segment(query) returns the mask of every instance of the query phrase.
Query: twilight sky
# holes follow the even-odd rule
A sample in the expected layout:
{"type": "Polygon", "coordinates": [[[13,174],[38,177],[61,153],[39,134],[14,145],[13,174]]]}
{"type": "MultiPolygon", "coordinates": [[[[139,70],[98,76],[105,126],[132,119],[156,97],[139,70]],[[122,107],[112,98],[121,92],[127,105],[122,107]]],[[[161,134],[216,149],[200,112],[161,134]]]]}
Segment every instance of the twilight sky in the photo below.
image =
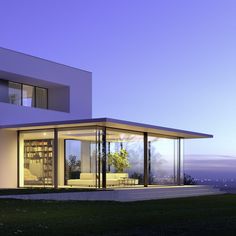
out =
{"type": "Polygon", "coordinates": [[[214,139],[186,141],[186,154],[197,155],[227,155],[236,157],[236,1],[232,0],[177,0],[69,0],[49,0],[0,0],[0,27],[1,31],[0,46],[30,54],[76,67],[88,70],[93,72],[93,117],[109,117],[196,131],[214,134],[214,139]]]}

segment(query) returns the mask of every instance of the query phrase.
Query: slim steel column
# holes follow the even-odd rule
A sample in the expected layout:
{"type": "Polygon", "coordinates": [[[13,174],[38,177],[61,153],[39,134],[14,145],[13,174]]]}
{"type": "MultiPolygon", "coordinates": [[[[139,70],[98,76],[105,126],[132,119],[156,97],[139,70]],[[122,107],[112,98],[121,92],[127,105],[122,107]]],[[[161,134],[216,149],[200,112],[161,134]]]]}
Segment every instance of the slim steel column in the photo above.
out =
{"type": "Polygon", "coordinates": [[[149,181],[148,182],[149,178],[149,173],[148,168],[149,170],[148,157],[148,134],[146,131],[144,134],[144,140],[143,138],[144,144],[144,187],[148,187],[149,181]]]}
{"type": "Polygon", "coordinates": [[[98,188],[102,187],[101,186],[101,138],[100,129],[98,132],[98,173],[97,171],[98,177],[98,188]]]}
{"type": "Polygon", "coordinates": [[[106,158],[106,127],[103,127],[102,132],[102,188],[106,188],[106,161],[107,163],[106,158]]]}
{"type": "Polygon", "coordinates": [[[148,184],[152,184],[151,181],[151,176],[150,178],[151,172],[151,141],[148,141],[148,184]]]}

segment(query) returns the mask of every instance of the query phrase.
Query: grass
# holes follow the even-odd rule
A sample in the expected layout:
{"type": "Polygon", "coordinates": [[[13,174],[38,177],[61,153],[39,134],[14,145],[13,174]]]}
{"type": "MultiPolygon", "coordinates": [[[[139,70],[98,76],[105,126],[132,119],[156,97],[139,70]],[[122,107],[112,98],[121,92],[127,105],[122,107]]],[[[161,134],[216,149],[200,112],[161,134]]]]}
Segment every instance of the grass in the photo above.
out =
{"type": "Polygon", "coordinates": [[[5,199],[0,200],[0,235],[100,235],[163,235],[236,235],[236,195],[219,195],[217,196],[210,196],[176,199],[172,199],[149,201],[126,203],[106,202],[70,202],[42,201],[11,200],[5,199]]]}
{"type": "Polygon", "coordinates": [[[100,191],[94,188],[81,188],[83,189],[75,188],[62,188],[58,189],[50,188],[46,188],[42,187],[44,188],[27,188],[9,189],[0,189],[0,195],[9,195],[26,194],[33,194],[50,193],[58,193],[75,192],[83,192],[96,191],[100,191]]]}

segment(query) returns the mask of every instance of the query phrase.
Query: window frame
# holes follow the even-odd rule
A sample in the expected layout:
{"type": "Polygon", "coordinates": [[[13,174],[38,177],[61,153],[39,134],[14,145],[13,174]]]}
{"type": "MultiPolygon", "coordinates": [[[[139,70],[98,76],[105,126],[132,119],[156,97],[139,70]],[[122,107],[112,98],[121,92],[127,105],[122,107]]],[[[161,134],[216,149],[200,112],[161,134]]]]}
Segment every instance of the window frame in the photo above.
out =
{"type": "Polygon", "coordinates": [[[48,88],[46,88],[39,86],[34,86],[35,92],[34,94],[35,98],[34,96],[35,104],[35,108],[44,109],[48,109],[48,100],[49,102],[48,97],[48,88]],[[37,98],[36,100],[37,95],[36,97],[37,93],[36,95],[37,88],[46,90],[46,108],[41,108],[36,106],[37,102],[37,98]]]}
{"type": "Polygon", "coordinates": [[[23,103],[23,87],[24,85],[33,87],[33,96],[34,102],[33,106],[30,107],[41,109],[45,109],[47,110],[49,109],[48,102],[49,101],[48,96],[48,88],[43,87],[39,86],[32,85],[32,84],[17,82],[9,80],[7,80],[8,82],[8,90],[9,88],[9,82],[14,83],[20,85],[21,94],[20,105],[20,106],[29,107],[31,106],[24,106],[23,103]],[[36,105],[37,103],[36,88],[44,89],[46,92],[46,97],[47,95],[46,102],[46,108],[37,107],[36,105]]]}
{"type": "Polygon", "coordinates": [[[15,105],[22,106],[23,104],[23,98],[22,100],[23,92],[23,87],[22,83],[20,83],[13,81],[9,81],[8,79],[8,103],[15,105]],[[20,89],[20,104],[10,103],[9,100],[9,94],[10,96],[9,90],[11,87],[10,88],[9,83],[11,83],[19,85],[20,89]]]}
{"type": "Polygon", "coordinates": [[[35,95],[36,91],[35,86],[27,84],[22,83],[22,88],[21,86],[22,90],[22,102],[21,101],[22,105],[22,106],[29,107],[36,107],[36,99],[35,101],[36,97],[35,95]],[[31,100],[32,98],[32,105],[30,106],[23,105],[24,99],[26,99],[27,97],[26,98],[23,96],[24,94],[24,86],[31,87],[32,87],[32,94],[33,92],[32,96],[31,100]]]}

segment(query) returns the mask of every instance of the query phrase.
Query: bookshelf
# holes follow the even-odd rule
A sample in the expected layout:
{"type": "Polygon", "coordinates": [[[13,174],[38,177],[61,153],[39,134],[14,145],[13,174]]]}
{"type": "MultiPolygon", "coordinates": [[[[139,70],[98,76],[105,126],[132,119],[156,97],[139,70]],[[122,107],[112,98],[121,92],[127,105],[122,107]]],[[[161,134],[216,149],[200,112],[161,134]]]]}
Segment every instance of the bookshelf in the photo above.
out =
{"type": "Polygon", "coordinates": [[[49,185],[53,185],[53,139],[40,139],[36,140],[24,140],[24,168],[27,169],[28,177],[28,179],[25,179],[25,184],[49,185]]]}

